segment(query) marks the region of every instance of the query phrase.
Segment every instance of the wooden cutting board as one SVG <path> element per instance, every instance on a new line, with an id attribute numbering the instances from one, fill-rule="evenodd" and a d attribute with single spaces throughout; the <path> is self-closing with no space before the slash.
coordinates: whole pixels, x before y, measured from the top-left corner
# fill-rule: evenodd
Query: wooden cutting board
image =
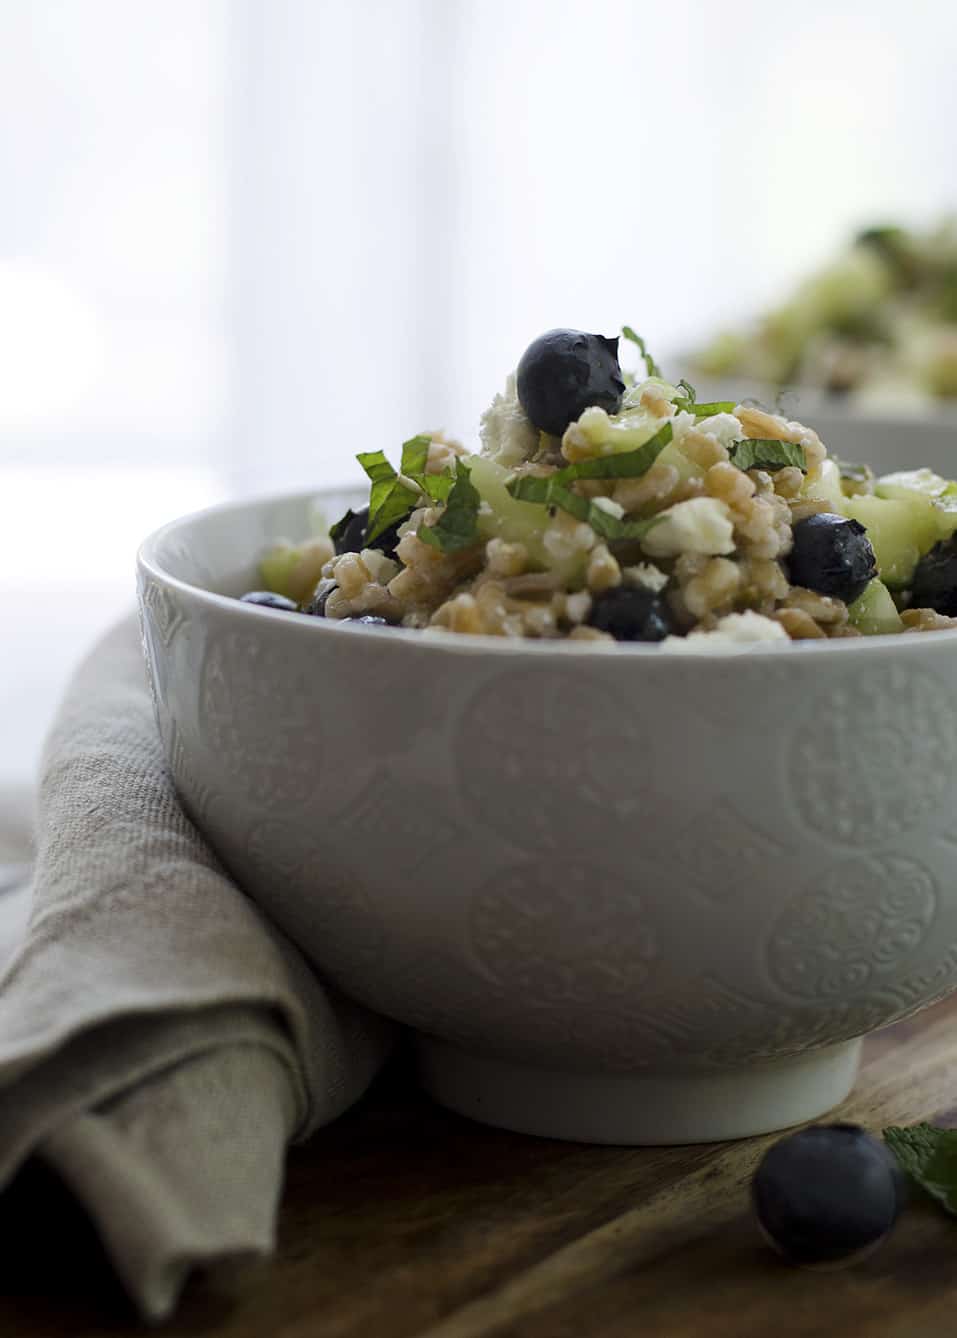
<path id="1" fill-rule="evenodd" d="M 850 1269 L 820 1273 L 792 1269 L 759 1240 L 748 1210 L 748 1184 L 754 1165 L 773 1137 L 732 1144 L 665 1149 L 595 1148 L 537 1140 L 477 1126 L 433 1107 L 417 1093 L 399 1064 L 355 1110 L 291 1156 L 276 1259 L 245 1268 L 229 1287 L 200 1279 L 191 1284 L 177 1318 L 160 1332 L 180 1338 L 619 1338 L 742 1338 L 746 1335 L 929 1338 L 957 1335 L 957 1223 L 923 1202 L 909 1208 L 891 1239 L 869 1259 Z M 5 1338 L 143 1338 L 106 1270 L 91 1232 L 59 1189 L 38 1170 L 29 1170 L 0 1201 L 0 1334 Z M 835 1116 L 873 1128 L 925 1119 L 957 1124 L 957 999 L 870 1038 L 856 1091 Z"/>

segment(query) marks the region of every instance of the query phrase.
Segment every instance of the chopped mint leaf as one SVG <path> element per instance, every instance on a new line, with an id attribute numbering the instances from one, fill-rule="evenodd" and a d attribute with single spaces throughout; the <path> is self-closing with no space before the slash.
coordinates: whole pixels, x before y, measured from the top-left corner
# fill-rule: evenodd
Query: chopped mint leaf
<path id="1" fill-rule="evenodd" d="M 717 401 L 705 403 L 696 403 L 691 407 L 697 419 L 701 419 L 724 413 L 732 413 L 735 407 L 735 401 Z"/>
<path id="2" fill-rule="evenodd" d="M 480 494 L 471 481 L 469 468 L 460 458 L 455 461 L 455 475 L 443 511 L 433 526 L 420 525 L 417 534 L 422 541 L 448 554 L 470 547 L 477 542 L 477 518 L 481 500 Z"/>
<path id="3" fill-rule="evenodd" d="M 359 453 L 356 458 L 372 482 L 370 494 L 368 527 L 365 541 L 368 547 L 389 527 L 405 518 L 419 503 L 420 493 L 400 479 L 382 451 Z"/>
<path id="4" fill-rule="evenodd" d="M 642 540 L 662 517 L 656 516 L 640 521 L 628 521 L 616 517 L 593 501 L 580 496 L 562 481 L 565 470 L 543 479 L 526 476 L 512 480 L 507 486 L 509 492 L 516 500 L 538 502 L 550 508 L 556 507 L 572 515 L 577 519 L 590 525 L 593 530 L 607 541 Z"/>
<path id="5" fill-rule="evenodd" d="M 521 500 L 550 504 L 547 499 L 552 486 L 566 487 L 578 479 L 611 479 L 640 477 L 649 470 L 661 452 L 673 438 L 672 424 L 668 422 L 650 439 L 633 451 L 591 458 L 566 467 L 544 478 L 526 476 L 511 479 L 506 486 L 511 495 Z"/>
<path id="6" fill-rule="evenodd" d="M 455 482 L 454 474 L 448 469 L 439 474 L 430 474 L 426 473 L 429 449 L 432 439 L 428 434 L 421 434 L 403 443 L 401 462 L 401 474 L 413 482 L 434 501 L 446 501 Z"/>
<path id="7" fill-rule="evenodd" d="M 660 517 L 639 521 L 619 519 L 591 500 L 581 497 L 571 489 L 571 484 L 580 479 L 610 479 L 639 477 L 648 471 L 666 445 L 672 440 L 673 431 L 670 423 L 665 423 L 655 436 L 634 451 L 589 459 L 568 466 L 546 477 L 525 476 L 513 477 L 505 486 L 514 499 L 559 508 L 587 523 L 607 541 L 642 540 Z"/>
<path id="8" fill-rule="evenodd" d="M 839 470 L 841 479 L 850 482 L 867 484 L 875 478 L 873 470 L 866 464 L 855 463 L 846 461 L 837 457 L 832 457 Z"/>
<path id="9" fill-rule="evenodd" d="M 904 1171 L 951 1214 L 957 1215 L 957 1130 L 937 1128 L 926 1122 L 908 1127 L 890 1127 L 884 1130 L 885 1141 Z"/>
<path id="10" fill-rule="evenodd" d="M 417 475 L 425 475 L 429 450 L 431 443 L 431 437 L 426 434 L 419 434 L 403 443 L 400 467 L 401 474 L 413 479 Z"/>
<path id="11" fill-rule="evenodd" d="M 874 493 L 875 477 L 873 470 L 866 464 L 854 463 L 842 460 L 837 457 L 831 457 L 839 472 L 841 490 L 844 496 L 870 495 Z"/>
<path id="12" fill-rule="evenodd" d="M 355 517 L 356 514 L 350 507 L 345 514 L 340 520 L 330 527 L 329 532 L 329 537 L 336 545 L 349 524 Z"/>
<path id="13" fill-rule="evenodd" d="M 432 500 L 442 502 L 446 501 L 455 484 L 455 475 L 448 470 L 438 475 L 417 475 L 414 480 Z"/>
<path id="14" fill-rule="evenodd" d="M 772 439 L 744 439 L 733 444 L 730 451 L 730 462 L 742 470 L 760 469 L 773 472 L 785 467 L 797 467 L 806 473 L 807 463 L 804 447 L 799 444 Z"/>
<path id="15" fill-rule="evenodd" d="M 647 351 L 643 338 L 639 335 L 628 325 L 623 325 L 622 330 L 622 336 L 637 346 L 646 366 L 648 376 L 658 377 L 662 376 L 661 370 L 651 355 Z"/>
<path id="16" fill-rule="evenodd" d="M 678 383 L 678 387 L 685 393 L 673 396 L 672 402 L 678 411 L 695 412 L 696 390 L 686 379 L 681 378 Z"/>

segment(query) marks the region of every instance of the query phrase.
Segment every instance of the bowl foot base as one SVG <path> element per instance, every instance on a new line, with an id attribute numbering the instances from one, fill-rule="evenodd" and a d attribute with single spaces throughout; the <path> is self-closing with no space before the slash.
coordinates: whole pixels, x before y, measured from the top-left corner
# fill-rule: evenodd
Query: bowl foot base
<path id="1" fill-rule="evenodd" d="M 792 1057 L 726 1070 L 627 1074 L 559 1072 L 469 1053 L 439 1040 L 419 1036 L 418 1047 L 421 1078 L 428 1093 L 442 1105 L 477 1121 L 531 1135 L 591 1143 L 626 1145 L 665 1145 L 729 1140 L 770 1132 L 820 1117 L 846 1098 L 857 1075 L 861 1040 L 853 1040 Z"/>

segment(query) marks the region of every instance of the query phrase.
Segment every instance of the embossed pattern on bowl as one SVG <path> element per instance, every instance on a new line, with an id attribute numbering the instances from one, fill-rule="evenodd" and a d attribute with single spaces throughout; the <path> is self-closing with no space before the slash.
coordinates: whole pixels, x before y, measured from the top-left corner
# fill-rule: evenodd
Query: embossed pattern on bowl
<path id="1" fill-rule="evenodd" d="M 957 831 L 955 813 L 957 633 L 796 646 L 729 657 L 663 656 L 654 648 L 544 646 L 329 625 L 224 600 L 252 583 L 251 560 L 267 538 L 304 523 L 309 497 L 230 507 L 177 523 L 146 542 L 138 571 L 144 642 L 160 728 L 176 784 L 191 815 L 247 889 L 332 981 L 368 1005 L 482 1061 L 616 1081 L 723 1075 L 837 1046 L 928 1004 L 957 985 Z M 736 1132 L 788 1121 L 783 1112 L 719 1128 Z M 191 583 L 199 572 L 215 572 L 215 594 Z M 595 1136 L 586 1119 L 567 1136 Z"/>

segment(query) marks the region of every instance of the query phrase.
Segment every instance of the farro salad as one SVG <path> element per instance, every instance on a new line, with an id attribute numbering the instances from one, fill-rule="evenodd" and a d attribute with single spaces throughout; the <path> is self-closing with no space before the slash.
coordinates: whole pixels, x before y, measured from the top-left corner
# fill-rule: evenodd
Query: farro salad
<path id="1" fill-rule="evenodd" d="M 262 588 L 241 598 L 288 613 L 368 624 L 510 637 L 663 643 L 666 648 L 706 649 L 763 643 L 957 628 L 957 485 L 923 468 L 876 477 L 868 467 L 831 458 L 815 431 L 751 403 L 700 402 L 688 381 L 667 382 L 639 335 L 625 325 L 621 338 L 555 329 L 534 340 L 481 420 L 481 450 L 472 454 L 440 432 L 423 433 L 403 443 L 397 470 L 380 450 L 356 457 L 370 481 L 369 504 L 336 520 L 327 533 L 300 545 L 280 541 L 261 558 Z M 621 370 L 619 346 L 629 348 L 641 373 Z"/>
<path id="2" fill-rule="evenodd" d="M 743 378 L 776 386 L 808 386 L 836 394 L 851 393 L 860 403 L 886 404 L 895 410 L 933 398 L 948 402 L 957 399 L 957 217 L 950 217 L 925 232 L 887 225 L 867 228 L 827 264 L 808 276 L 777 306 L 769 310 L 750 326 L 723 331 L 693 357 L 693 367 L 703 375 Z"/>

